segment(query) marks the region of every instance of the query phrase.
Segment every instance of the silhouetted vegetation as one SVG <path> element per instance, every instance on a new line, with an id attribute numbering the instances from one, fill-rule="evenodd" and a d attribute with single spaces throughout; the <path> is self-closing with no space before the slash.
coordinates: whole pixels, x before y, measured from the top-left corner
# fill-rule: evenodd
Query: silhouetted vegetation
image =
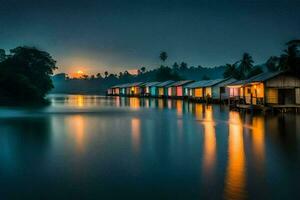
<path id="1" fill-rule="evenodd" d="M 164 51 L 163 50 L 160 54 L 160 59 L 164 62 L 167 60 L 168 56 L 168 54 Z"/>
<path id="2" fill-rule="evenodd" d="M 168 56 L 167 52 L 161 52 L 158 58 L 162 61 L 162 65 L 158 68 L 150 70 L 143 66 L 138 69 L 138 74 L 130 74 L 127 70 L 123 72 L 120 72 L 117 74 L 110 73 L 106 70 L 103 77 L 99 72 L 98 74 L 89 76 L 83 75 L 79 78 L 69 78 L 68 75 L 63 73 L 53 76 L 53 79 L 55 87 L 52 91 L 54 93 L 83 93 L 81 94 L 89 93 L 104 94 L 107 88 L 113 85 L 125 83 L 136 82 L 142 82 L 174 80 L 185 80 L 183 79 L 197 80 L 219 78 L 221 78 L 224 71 L 225 67 L 222 66 L 213 68 L 206 68 L 199 66 L 196 68 L 192 66 L 188 66 L 188 64 L 184 62 L 179 62 L 180 66 L 176 61 L 172 66 L 172 68 L 169 67 L 166 62 Z"/>
<path id="3" fill-rule="evenodd" d="M 162 66 L 157 70 L 156 75 L 156 81 L 161 81 L 174 80 L 178 81 L 176 80 L 181 80 L 181 77 L 177 74 L 178 73 L 174 71 L 173 72 L 171 68 Z"/>
<path id="4" fill-rule="evenodd" d="M 295 40 L 287 43 L 287 48 L 281 56 L 272 56 L 264 63 L 260 65 L 255 65 L 252 56 L 248 53 L 243 54 L 240 60 L 232 64 L 210 68 L 203 67 L 200 65 L 196 67 L 192 66 L 185 62 L 181 61 L 178 61 L 168 66 L 168 52 L 162 51 L 159 55 L 159 59 L 161 62 L 161 67 L 154 69 L 148 69 L 144 66 L 140 67 L 137 74 L 131 74 L 127 71 L 117 73 L 119 74 L 109 73 L 108 71 L 104 72 L 103 76 L 99 73 L 89 76 L 84 75 L 80 78 L 70 78 L 66 75 L 55 75 L 53 78 L 55 86 L 53 92 L 72 93 L 104 93 L 107 88 L 113 85 L 125 83 L 136 82 L 164 81 L 167 80 L 182 80 L 186 79 L 191 80 L 205 80 L 225 77 L 226 78 L 232 77 L 238 80 L 246 79 L 261 73 L 267 70 L 271 71 L 286 70 L 291 70 L 299 74 L 299 40 Z"/>
<path id="5" fill-rule="evenodd" d="M 33 47 L 17 47 L 17 48 L 10 50 L 10 54 L 6 55 L 4 50 L 0 50 L 0 90 L 1 96 L 0 100 L 2 104 L 5 103 L 40 103 L 45 102 L 44 97 L 53 87 L 52 81 L 50 75 L 52 75 L 54 70 L 57 69 L 56 62 L 47 52 L 39 50 Z"/>
<path id="6" fill-rule="evenodd" d="M 272 56 L 267 60 L 266 65 L 268 70 L 271 71 L 278 71 L 285 70 L 290 71 L 293 73 L 294 73 L 300 77 L 300 50 L 299 52 L 300 44 L 300 40 L 292 40 L 286 43 L 287 48 L 284 50 L 283 54 L 278 57 L 279 56 Z"/>
<path id="7" fill-rule="evenodd" d="M 231 77 L 235 78 L 239 80 L 246 79 L 261 73 L 263 72 L 263 66 L 265 66 L 267 70 L 272 72 L 286 70 L 284 71 L 289 71 L 296 74 L 296 75 L 300 76 L 300 55 L 299 50 L 300 44 L 300 40 L 292 40 L 287 43 L 287 47 L 282 55 L 278 56 L 272 56 L 268 59 L 264 65 L 260 66 L 254 66 L 253 64 L 254 62 L 250 54 L 246 53 L 243 56 L 241 60 L 233 64 L 226 64 L 226 68 L 223 75 L 226 78 Z"/>
<path id="8" fill-rule="evenodd" d="M 224 78 L 228 78 L 230 77 L 234 78 L 238 80 L 243 80 L 249 78 L 258 74 L 262 73 L 263 71 L 261 66 L 255 66 L 253 65 L 254 63 L 252 56 L 248 53 L 244 53 L 241 60 L 233 64 L 226 64 L 226 68 L 223 75 Z"/>

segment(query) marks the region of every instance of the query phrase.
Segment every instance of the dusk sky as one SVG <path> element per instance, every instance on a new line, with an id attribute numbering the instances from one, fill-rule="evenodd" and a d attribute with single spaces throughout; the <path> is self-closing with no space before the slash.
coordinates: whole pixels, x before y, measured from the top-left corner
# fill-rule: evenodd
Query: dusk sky
<path id="1" fill-rule="evenodd" d="M 57 0 L 46 1 L 40 0 L 0 0 L 0 47 L 7 50 L 20 45 L 26 45 L 35 46 L 51 53 L 58 62 L 59 72 L 71 73 L 80 69 L 89 74 L 106 71 L 115 72 L 139 68 L 144 65 L 147 69 L 158 67 L 160 63 L 158 56 L 161 50 L 168 52 L 169 56 L 167 63 L 171 65 L 175 61 L 185 61 L 190 65 L 197 66 L 212 67 L 234 62 L 241 58 L 242 52 L 250 52 L 256 64 L 263 63 L 270 55 L 278 55 L 282 52 L 285 43 L 289 40 L 299 38 L 300 34 L 300 1 L 296 0 L 210 0 L 180 1 L 146 0 L 132 1 L 119 0 L 95 1 L 91 0 L 87 1 L 69 0 L 65 1 Z"/>

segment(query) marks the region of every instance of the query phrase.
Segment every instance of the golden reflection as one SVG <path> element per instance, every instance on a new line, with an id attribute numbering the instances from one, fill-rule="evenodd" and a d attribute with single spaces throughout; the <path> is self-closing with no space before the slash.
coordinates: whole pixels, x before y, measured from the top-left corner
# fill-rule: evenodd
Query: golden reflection
<path id="1" fill-rule="evenodd" d="M 158 107 L 159 109 L 163 109 L 164 107 L 164 99 L 158 99 Z"/>
<path id="2" fill-rule="evenodd" d="M 203 162 L 204 170 L 205 174 L 212 174 L 212 170 L 214 169 L 216 160 L 216 142 L 215 127 L 215 123 L 213 119 L 213 113 L 212 106 L 208 106 L 205 111 L 205 117 L 203 122 L 204 130 L 204 153 L 203 158 L 204 158 Z"/>
<path id="3" fill-rule="evenodd" d="M 183 101 L 179 100 L 176 101 L 177 114 L 178 116 L 182 116 L 183 112 Z"/>
<path id="4" fill-rule="evenodd" d="M 129 101 L 130 107 L 134 109 L 136 109 L 140 108 L 140 99 L 135 97 L 134 98 L 130 98 Z"/>
<path id="5" fill-rule="evenodd" d="M 199 119 L 203 119 L 203 105 L 201 104 L 196 103 L 195 105 L 194 103 L 195 107 L 195 113 L 196 119 L 201 120 Z"/>
<path id="6" fill-rule="evenodd" d="M 79 107 L 83 107 L 84 105 L 84 97 L 81 95 L 76 95 L 75 97 L 76 101 L 75 99 L 76 103 L 76 105 Z"/>
<path id="7" fill-rule="evenodd" d="M 140 119 L 136 118 L 132 118 L 134 119 L 131 119 L 131 135 L 133 148 L 134 152 L 138 152 L 139 151 L 140 143 Z"/>
<path id="8" fill-rule="evenodd" d="M 253 127 L 252 134 L 253 144 L 254 156 L 256 163 L 256 165 L 255 166 L 260 168 L 260 171 L 264 163 L 265 157 L 265 146 L 264 142 L 265 138 L 264 125 L 264 119 L 261 117 L 253 117 L 253 124 L 252 122 Z"/>
<path id="9" fill-rule="evenodd" d="M 239 113 L 235 112 L 229 112 L 229 128 L 228 159 L 228 163 L 226 172 L 225 187 L 225 191 L 224 191 L 226 199 L 245 199 L 246 195 L 245 194 L 246 183 L 245 166 L 245 154 L 244 150 L 243 131 L 243 125 Z"/>
<path id="10" fill-rule="evenodd" d="M 72 130 L 74 131 L 70 133 L 72 133 L 76 143 L 76 147 L 78 151 L 83 152 L 85 147 L 85 135 L 84 131 L 86 127 L 85 128 L 85 124 L 83 116 L 79 115 L 74 115 L 76 116 L 71 116 L 67 118 L 66 117 L 67 123 L 68 125 L 70 130 Z"/>

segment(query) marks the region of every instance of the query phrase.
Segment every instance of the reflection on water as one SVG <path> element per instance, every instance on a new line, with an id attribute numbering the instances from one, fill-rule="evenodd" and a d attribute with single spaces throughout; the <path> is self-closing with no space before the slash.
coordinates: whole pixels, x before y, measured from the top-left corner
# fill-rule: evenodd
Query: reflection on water
<path id="1" fill-rule="evenodd" d="M 253 140 L 252 145 L 253 143 L 253 149 L 254 157 L 256 165 L 255 165 L 258 170 L 258 172 L 261 172 L 260 174 L 261 174 L 263 169 L 265 158 L 265 129 L 264 131 L 265 126 L 263 117 L 259 116 L 255 116 L 254 118 L 253 116 L 252 124 L 253 128 L 252 131 L 252 135 L 251 135 Z"/>
<path id="2" fill-rule="evenodd" d="M 140 141 L 140 119 L 136 118 L 132 118 L 131 121 L 131 133 L 133 149 L 136 153 L 137 152 L 139 151 Z"/>
<path id="3" fill-rule="evenodd" d="M 148 99 L 75 95 L 54 95 L 49 97 L 52 106 L 44 108 L 0 108 L 0 171 L 1 177 L 0 188 L 1 198 L 6 199 L 24 198 L 22 199 L 37 199 L 46 196 L 52 199 L 71 198 L 66 195 L 72 193 L 74 198 L 88 199 L 92 197 L 98 199 L 198 199 L 202 198 L 209 199 L 288 199 L 299 195 L 298 188 L 300 157 L 299 134 L 300 114 L 260 115 L 253 115 L 231 111 L 226 106 L 198 104 L 180 100 Z M 34 187 L 36 192 L 31 192 Z"/>
<path id="4" fill-rule="evenodd" d="M 183 112 L 183 101 L 179 100 L 176 101 L 176 106 L 177 114 L 178 116 L 182 116 Z"/>
<path id="5" fill-rule="evenodd" d="M 243 128 L 242 120 L 241 122 L 239 113 L 235 112 L 229 112 L 229 121 L 228 156 L 228 163 L 226 172 L 225 183 L 225 197 L 228 199 L 245 199 L 246 187 L 245 153 L 244 149 Z"/>
<path id="6" fill-rule="evenodd" d="M 215 122 L 213 121 L 213 117 L 212 106 L 207 106 L 205 112 L 205 117 L 203 122 L 204 132 L 204 151 L 203 155 L 204 159 L 203 161 L 204 169 L 206 175 L 211 176 L 213 172 L 215 167 L 216 157 L 216 143 L 215 126 Z"/>
<path id="7" fill-rule="evenodd" d="M 194 104 L 195 110 L 195 114 L 196 118 L 200 120 L 203 119 L 203 106 L 205 105 L 199 104 Z"/>
<path id="8" fill-rule="evenodd" d="M 73 129 L 74 131 L 74 132 L 70 134 L 74 134 L 75 138 L 76 144 L 77 149 L 81 152 L 84 151 L 84 140 L 85 134 L 84 132 L 86 128 L 83 116 L 79 115 L 74 115 L 76 116 L 72 116 L 68 118 L 67 118 L 65 122 L 69 129 Z M 55 128 L 54 126 L 53 128 Z"/>
<path id="9" fill-rule="evenodd" d="M 135 97 L 133 98 L 131 98 L 129 99 L 130 105 L 131 108 L 136 109 L 140 108 L 140 99 Z"/>
<path id="10" fill-rule="evenodd" d="M 78 107 L 83 107 L 84 103 L 83 100 L 84 102 L 84 97 L 82 95 L 78 95 L 74 98 L 77 99 L 77 103 L 76 101 Z"/>

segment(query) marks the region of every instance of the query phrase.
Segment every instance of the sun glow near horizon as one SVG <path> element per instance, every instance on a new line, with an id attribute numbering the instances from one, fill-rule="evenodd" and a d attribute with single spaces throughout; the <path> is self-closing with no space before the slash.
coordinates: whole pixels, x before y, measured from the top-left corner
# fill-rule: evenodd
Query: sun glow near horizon
<path id="1" fill-rule="evenodd" d="M 70 73 L 71 77 L 74 78 L 81 78 L 85 73 L 83 69 L 77 69 L 79 70 L 75 70 L 75 71 Z"/>

